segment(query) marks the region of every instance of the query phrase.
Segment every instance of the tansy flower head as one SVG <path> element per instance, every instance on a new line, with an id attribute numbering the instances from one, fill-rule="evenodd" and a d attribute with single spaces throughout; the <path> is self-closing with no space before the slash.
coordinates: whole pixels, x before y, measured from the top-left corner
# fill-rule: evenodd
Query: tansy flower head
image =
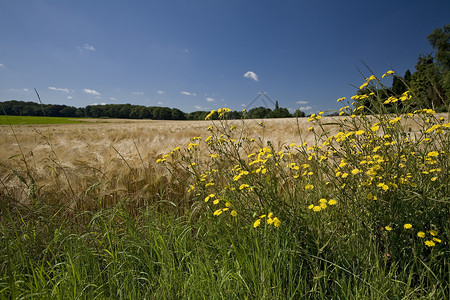
<path id="1" fill-rule="evenodd" d="M 411 229 L 412 227 L 412 225 L 408 223 L 406 225 L 405 223 L 403 227 L 406 229 Z"/>
<path id="2" fill-rule="evenodd" d="M 279 227 L 281 225 L 281 221 L 276 217 L 274 218 L 273 219 L 273 224 L 275 227 Z"/>
<path id="3" fill-rule="evenodd" d="M 319 206 L 315 206 L 311 209 L 316 212 L 317 212 L 321 210 L 322 208 Z"/>
<path id="4" fill-rule="evenodd" d="M 430 240 L 428 240 L 424 242 L 426 246 L 430 247 L 434 247 L 435 245 L 434 241 Z"/>

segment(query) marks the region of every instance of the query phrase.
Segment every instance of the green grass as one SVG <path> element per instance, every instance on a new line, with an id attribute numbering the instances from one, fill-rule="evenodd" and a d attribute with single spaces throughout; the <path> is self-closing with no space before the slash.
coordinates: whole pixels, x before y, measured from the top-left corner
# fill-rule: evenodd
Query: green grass
<path id="1" fill-rule="evenodd" d="M 84 122 L 76 118 L 58 117 L 50 117 L 28 116 L 10 116 L 0 115 L 0 125 L 21 125 L 44 124 L 66 124 L 79 123 Z"/>
<path id="2" fill-rule="evenodd" d="M 349 116 L 339 121 L 340 133 L 330 134 L 320 114 L 310 116 L 311 129 L 316 135 L 316 143 L 309 145 L 302 142 L 275 146 L 228 122 L 226 108 L 210 114 L 219 116 L 208 129 L 211 136 L 204 140 L 193 136 L 189 145 L 182 145 L 156 160 L 171 173 L 169 178 L 155 172 L 155 178 L 164 178 L 150 196 L 132 192 L 117 203 L 93 211 L 73 210 L 67 203 L 98 203 L 107 200 L 90 190 L 103 188 L 96 185 L 67 199 L 50 199 L 51 195 L 41 194 L 30 173 L 17 174 L 30 196 L 30 205 L 24 206 L 18 203 L 7 190 L 0 190 L 0 263 L 0 298 L 71 299 L 411 299 L 449 299 L 450 177 L 450 124 L 435 116 L 432 109 L 412 109 L 415 99 L 406 93 L 399 99 L 389 99 L 394 103 L 401 103 L 395 113 L 387 112 L 382 99 L 373 94 L 366 95 L 375 109 L 369 117 L 363 107 L 346 106 L 341 110 Z M 405 118 L 422 126 L 416 133 L 407 132 L 401 123 Z M 367 79 L 368 86 L 377 85 L 377 79 Z M 129 176 L 130 185 L 139 185 Z"/>

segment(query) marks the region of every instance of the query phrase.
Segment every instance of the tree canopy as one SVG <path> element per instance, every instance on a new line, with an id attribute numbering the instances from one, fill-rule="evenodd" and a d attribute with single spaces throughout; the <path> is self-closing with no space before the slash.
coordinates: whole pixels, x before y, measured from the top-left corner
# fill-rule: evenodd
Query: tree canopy
<path id="1" fill-rule="evenodd" d="M 64 117 L 108 118 L 144 119 L 163 120 L 204 120 L 210 111 L 195 111 L 190 113 L 186 113 L 176 108 L 153 106 L 148 107 L 139 105 L 123 104 L 90 105 L 83 108 L 78 108 L 64 105 L 42 104 L 31 102 L 12 100 L 10 101 L 0 102 L 2 113 L 8 115 L 41 116 Z M 254 118 L 276 118 L 303 117 L 306 115 L 299 110 L 292 114 L 286 108 L 278 107 L 273 110 L 269 108 L 262 107 L 258 107 L 251 109 L 246 113 L 235 111 L 231 111 L 228 115 L 229 119 Z"/>

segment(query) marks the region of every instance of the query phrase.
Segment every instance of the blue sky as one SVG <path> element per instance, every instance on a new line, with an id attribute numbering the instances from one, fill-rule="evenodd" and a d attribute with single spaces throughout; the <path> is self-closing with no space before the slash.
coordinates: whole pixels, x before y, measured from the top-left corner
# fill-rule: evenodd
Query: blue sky
<path id="1" fill-rule="evenodd" d="M 382 1 L 206 0 L 119 1 L 15 0 L 0 0 L 0 101 L 13 100 L 38 101 L 33 89 L 37 89 L 44 103 L 69 105 L 80 107 L 97 103 L 129 103 L 138 105 L 175 107 L 187 112 L 225 107 L 238 111 L 246 106 L 262 91 L 292 111 L 299 108 L 308 113 L 339 108 L 336 98 L 352 96 L 363 79 L 357 67 L 370 75 L 361 62 L 365 62 L 377 76 L 392 68 L 402 76 L 407 69 L 413 70 L 419 55 L 431 53 L 432 49 L 425 37 L 434 30 L 450 22 L 450 1 Z"/>

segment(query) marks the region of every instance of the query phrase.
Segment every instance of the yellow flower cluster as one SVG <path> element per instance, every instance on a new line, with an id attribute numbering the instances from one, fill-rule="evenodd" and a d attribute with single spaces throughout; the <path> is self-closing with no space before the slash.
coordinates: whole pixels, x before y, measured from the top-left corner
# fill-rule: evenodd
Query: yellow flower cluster
<path id="1" fill-rule="evenodd" d="M 438 233 L 437 230 L 430 230 L 426 232 L 422 231 L 418 231 L 417 236 L 420 238 L 426 238 L 428 233 L 430 235 L 424 242 L 425 245 L 429 247 L 433 247 L 442 242 L 442 240 L 441 239 L 437 237 Z"/>
<path id="2" fill-rule="evenodd" d="M 268 225 L 272 225 L 276 227 L 278 227 L 281 225 L 281 221 L 276 217 L 275 218 L 272 212 L 268 212 L 270 213 L 268 215 L 264 214 L 259 217 L 253 224 L 253 227 L 256 228 L 260 226 L 263 219 L 267 217 L 266 222 Z"/>
<path id="3" fill-rule="evenodd" d="M 337 203 L 337 201 L 333 199 L 327 200 L 324 198 L 322 198 L 318 200 L 318 205 L 310 204 L 308 208 L 309 209 L 315 212 L 318 212 L 327 208 L 328 204 L 330 206 L 336 205 Z"/>

